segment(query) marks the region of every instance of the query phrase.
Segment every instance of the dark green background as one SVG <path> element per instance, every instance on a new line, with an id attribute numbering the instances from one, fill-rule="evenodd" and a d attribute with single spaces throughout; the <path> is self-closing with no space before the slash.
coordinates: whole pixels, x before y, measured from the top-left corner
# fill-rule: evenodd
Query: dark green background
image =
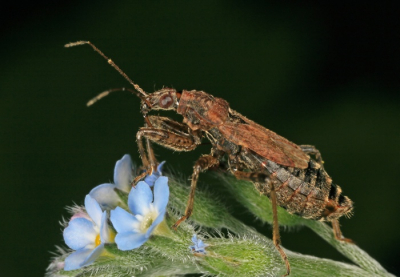
<path id="1" fill-rule="evenodd" d="M 134 134 L 143 123 L 139 110 L 139 100 L 127 93 L 116 93 L 88 109 L 84 103 L 102 90 L 129 85 L 125 80 L 88 46 L 66 49 L 63 44 L 79 40 L 90 40 L 108 55 L 136 82 L 148 93 L 167 85 L 179 89 L 193 89 L 202 90 L 227 100 L 232 108 L 297 143 L 316 145 L 321 151 L 329 173 L 355 203 L 355 216 L 341 221 L 344 234 L 384 265 L 391 272 L 399 274 L 398 259 L 400 243 L 399 229 L 400 155 L 400 106 L 399 87 L 400 67 L 399 10 L 394 1 L 364 4 L 319 4 L 288 2 L 284 5 L 261 1 L 134 1 L 92 2 L 88 1 L 36 2 L 29 4 L 8 4 L 1 8 L 0 126 L 1 226 L 1 250 L 0 267 L 2 276 L 42 276 L 56 244 L 63 245 L 59 220 L 66 214 L 64 207 L 73 203 L 82 204 L 85 195 L 95 185 L 112 180 L 115 161 L 128 152 L 139 162 Z M 283 246 L 294 251 L 340 260 L 344 258 L 312 232 L 304 228 L 282 234 Z M 156 148 L 161 160 L 167 160 L 170 166 L 188 176 L 194 161 L 200 154 L 209 152 L 209 146 L 203 146 L 192 153 L 174 153 Z M 249 219 L 260 230 L 270 237 L 271 227 Z M 242 218 L 250 218 L 245 212 L 238 212 Z"/>

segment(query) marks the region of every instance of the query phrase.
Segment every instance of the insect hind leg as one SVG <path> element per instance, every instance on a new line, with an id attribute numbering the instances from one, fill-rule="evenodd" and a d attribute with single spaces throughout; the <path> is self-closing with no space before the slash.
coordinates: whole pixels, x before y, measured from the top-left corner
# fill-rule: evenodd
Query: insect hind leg
<path id="1" fill-rule="evenodd" d="M 335 219 L 331 221 L 332 226 L 334 235 L 336 240 L 343 241 L 343 242 L 352 243 L 354 244 L 354 241 L 348 238 L 345 238 L 342 234 L 338 220 L 339 219 Z"/>
<path id="2" fill-rule="evenodd" d="M 246 180 L 259 183 L 265 183 L 265 187 L 269 187 L 269 195 L 271 202 L 272 206 L 273 222 L 273 242 L 280 255 L 282 259 L 285 263 L 286 269 L 286 273 L 284 276 L 290 275 L 290 264 L 288 260 L 287 255 L 281 247 L 281 242 L 280 238 L 278 218 L 277 209 L 277 197 L 275 188 L 276 178 L 273 177 L 276 175 L 270 175 L 263 172 L 245 172 L 236 170 L 233 173 L 235 177 L 242 180 Z"/>

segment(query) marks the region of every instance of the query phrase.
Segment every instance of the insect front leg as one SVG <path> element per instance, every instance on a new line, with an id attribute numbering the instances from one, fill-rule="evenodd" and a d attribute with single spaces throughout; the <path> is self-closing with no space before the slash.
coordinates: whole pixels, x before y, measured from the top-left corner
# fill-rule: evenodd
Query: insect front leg
<path id="1" fill-rule="evenodd" d="M 165 117 L 149 116 L 149 120 L 152 126 L 153 127 L 141 127 L 136 136 L 137 140 L 139 153 L 141 157 L 143 166 L 148 170 L 135 178 L 133 184 L 135 184 L 147 174 L 151 175 L 156 166 L 156 161 L 153 150 L 151 146 L 151 142 L 155 143 L 176 151 L 190 151 L 196 148 L 200 143 L 202 134 L 193 132 L 189 133 L 188 128 L 185 124 L 177 122 Z M 144 145 L 142 140 L 146 140 L 147 154 Z"/>
<path id="2" fill-rule="evenodd" d="M 140 168 L 144 169 L 142 173 L 137 176 L 136 177 L 131 183 L 132 186 L 136 185 L 137 183 L 147 175 L 152 175 L 153 171 L 156 170 L 158 163 L 154 153 L 154 151 L 151 145 L 150 139 L 146 139 L 146 146 L 148 159 L 146 156 L 146 152 L 142 151 L 145 154 L 141 155 L 141 157 L 145 157 L 144 159 L 142 158 L 142 167 Z M 138 144 L 141 144 L 139 141 Z M 139 152 L 141 152 L 140 149 Z"/>
<path id="3" fill-rule="evenodd" d="M 281 247 L 281 242 L 280 238 L 278 217 L 277 210 L 277 197 L 276 193 L 275 186 L 278 181 L 273 174 L 270 175 L 263 172 L 247 172 L 235 170 L 234 169 L 233 173 L 235 177 L 242 180 L 246 180 L 258 183 L 263 183 L 265 188 L 269 187 L 269 195 L 271 202 L 272 206 L 273 222 L 273 242 L 276 248 L 280 254 L 282 259 L 285 263 L 286 269 L 286 273 L 284 276 L 290 275 L 290 264 L 288 260 L 287 255 Z"/>
<path id="4" fill-rule="evenodd" d="M 194 201 L 195 191 L 197 184 L 199 173 L 206 170 L 211 167 L 219 164 L 219 159 L 211 155 L 202 155 L 196 162 L 194 166 L 194 170 L 192 176 L 191 184 L 191 188 L 189 197 L 185 211 L 185 214 L 172 226 L 175 230 L 180 224 L 182 222 L 190 217 L 193 211 Z"/>
<path id="5" fill-rule="evenodd" d="M 146 166 L 152 168 L 154 171 L 158 164 L 157 160 L 155 156 L 153 148 L 149 139 L 146 139 L 146 146 L 147 152 L 149 163 L 150 164 Z"/>

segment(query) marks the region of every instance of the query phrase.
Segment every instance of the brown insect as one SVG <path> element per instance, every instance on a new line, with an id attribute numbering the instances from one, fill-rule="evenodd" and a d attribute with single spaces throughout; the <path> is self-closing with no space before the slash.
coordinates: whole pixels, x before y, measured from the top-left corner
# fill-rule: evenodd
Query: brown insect
<path id="1" fill-rule="evenodd" d="M 141 111 L 145 120 L 145 127 L 140 128 L 136 136 L 143 165 L 148 171 L 135 178 L 135 183 L 157 167 L 157 162 L 151 147 L 151 142 L 158 144 L 175 151 L 190 151 L 196 148 L 204 136 L 210 141 L 212 146 L 211 153 L 200 157 L 195 163 L 192 177 L 190 194 L 184 215 L 172 227 L 177 228 L 181 222 L 189 218 L 193 211 L 195 190 L 198 179 L 199 173 L 212 167 L 219 166 L 222 158 L 226 158 L 228 162 L 228 170 L 237 178 L 254 182 L 256 188 L 262 193 L 269 197 L 272 203 L 273 217 L 273 241 L 286 265 L 286 275 L 290 275 L 290 265 L 286 255 L 281 247 L 277 211 L 277 206 L 283 207 L 290 213 L 298 215 L 304 218 L 331 222 L 334 236 L 338 241 L 353 242 L 342 236 L 338 220 L 342 215 L 349 216 L 354 206 L 348 197 L 342 195 L 342 189 L 337 185 L 333 184 L 332 180 L 324 169 L 320 152 L 313 145 L 297 145 L 269 130 L 231 109 L 226 101 L 201 91 L 177 91 L 171 88 L 164 88 L 150 94 L 146 93 L 136 84 L 110 59 L 91 43 L 87 41 L 81 41 L 69 44 L 65 47 L 88 44 L 103 57 L 134 86 L 135 90 L 126 89 L 138 96 L 141 100 Z M 172 110 L 183 116 L 183 123 L 177 122 L 167 117 L 147 115 L 152 110 Z M 87 103 L 90 105 L 112 92 L 123 89 L 114 89 L 102 93 Z"/>

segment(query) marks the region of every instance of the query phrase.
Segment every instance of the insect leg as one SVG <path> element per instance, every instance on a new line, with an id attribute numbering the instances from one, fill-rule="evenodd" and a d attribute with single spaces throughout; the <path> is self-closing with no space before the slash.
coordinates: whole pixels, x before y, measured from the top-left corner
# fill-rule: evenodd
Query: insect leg
<path id="1" fill-rule="evenodd" d="M 139 131 L 136 136 L 137 140 L 139 154 L 142 160 L 142 165 L 146 170 L 149 169 L 149 163 L 143 142 L 142 140 L 143 136 L 142 132 Z M 133 182 L 133 184 L 135 184 L 147 174 L 149 173 L 147 172 L 145 172 L 137 176 Z M 150 176 L 151 174 L 153 169 L 151 167 L 151 171 Z"/>
<path id="2" fill-rule="evenodd" d="M 148 170 L 134 179 L 133 184 L 135 184 L 146 175 L 151 173 L 155 169 L 156 161 L 153 150 L 151 146 L 151 141 L 170 149 L 177 151 L 190 151 L 197 147 L 200 142 L 200 135 L 191 133 L 191 134 L 184 132 L 184 124 L 177 122 L 165 117 L 149 116 L 149 119 L 153 127 L 141 127 L 136 136 L 137 140 L 139 153 L 141 157 L 143 166 Z M 142 139 L 146 139 L 147 153 L 146 153 L 144 144 Z"/>
<path id="3" fill-rule="evenodd" d="M 158 163 L 156 158 L 154 152 L 153 148 L 149 139 L 146 139 L 146 147 L 149 161 L 151 169 L 152 167 L 154 171 Z"/>
<path id="4" fill-rule="evenodd" d="M 317 162 L 321 165 L 323 165 L 324 162 L 323 162 L 321 154 L 319 150 L 314 147 L 316 146 L 310 145 L 300 145 L 301 150 L 307 154 L 309 154 L 314 155 Z"/>
<path id="5" fill-rule="evenodd" d="M 131 182 L 131 186 L 134 186 L 142 179 L 147 175 L 151 175 L 154 170 L 155 172 L 158 163 L 155 157 L 153 148 L 152 148 L 150 140 L 146 138 L 146 148 L 148 157 L 146 157 L 146 152 L 144 152 L 144 148 L 141 140 L 138 140 L 139 152 L 140 153 L 144 153 L 139 155 L 142 157 L 142 164 L 141 168 L 142 173 L 135 177 L 135 179 Z"/>
<path id="6" fill-rule="evenodd" d="M 135 179 L 131 182 L 131 186 L 134 186 L 142 179 L 147 175 L 151 175 L 154 169 L 153 166 L 149 166 L 150 164 L 145 151 L 144 148 L 142 140 L 142 137 L 138 132 L 136 136 L 137 138 L 137 142 L 138 146 L 139 154 L 142 160 L 142 166 L 143 172 L 134 178 Z M 150 150 L 153 154 L 154 156 L 154 153 L 150 145 L 150 140 L 146 139 L 147 150 L 149 151 Z"/>
<path id="7" fill-rule="evenodd" d="M 149 164 L 147 165 L 143 165 L 145 164 L 141 165 L 146 168 L 151 168 L 151 170 L 155 170 L 157 165 L 157 161 L 155 157 L 153 147 L 152 149 L 151 143 L 149 139 L 146 139 L 146 147 L 148 158 Z M 148 116 L 150 124 L 152 124 L 153 127 L 154 125 L 151 119 Z M 149 127 L 146 122 L 145 127 Z"/>
<path id="8" fill-rule="evenodd" d="M 346 238 L 342 235 L 342 233 L 340 229 L 340 225 L 339 224 L 338 219 L 335 219 L 331 221 L 332 226 L 335 238 L 336 239 L 340 241 L 342 241 L 350 243 L 354 243 L 353 240 Z"/>
<path id="9" fill-rule="evenodd" d="M 219 160 L 215 157 L 211 155 L 202 155 L 196 162 L 194 166 L 194 170 L 192 176 L 191 184 L 191 188 L 189 197 L 185 211 L 185 214 L 172 226 L 175 230 L 180 224 L 182 222 L 190 217 L 193 211 L 194 201 L 195 191 L 199 175 L 200 172 L 204 171 L 213 166 L 219 164 Z"/>
<path id="10" fill-rule="evenodd" d="M 152 126 L 145 125 L 145 127 L 152 127 L 169 131 L 186 136 L 190 135 L 194 139 L 200 144 L 200 138 L 195 134 L 189 133 L 187 125 L 173 120 L 167 117 L 155 116 L 149 115 L 147 118 Z M 149 139 L 146 139 L 146 146 L 148 158 L 151 167 L 152 167 L 154 171 L 157 165 L 157 161 L 152 147 Z"/>
<path id="11" fill-rule="evenodd" d="M 270 188 L 269 193 L 270 201 L 271 199 L 273 218 L 273 242 L 276 248 L 280 254 L 282 259 L 285 263 L 286 269 L 286 273 L 284 276 L 290 275 L 290 264 L 288 260 L 287 256 L 284 251 L 281 247 L 281 242 L 280 238 L 278 218 L 277 211 L 277 199 L 275 187 L 275 181 L 274 175 L 268 175 L 262 172 L 252 172 L 234 171 L 234 176 L 239 179 L 247 180 L 255 182 L 262 182 L 267 184 L 266 187 L 269 185 Z"/>
<path id="12" fill-rule="evenodd" d="M 277 211 L 277 198 L 275 188 L 273 182 L 271 182 L 271 192 L 270 197 L 272 205 L 273 217 L 273 242 L 276 248 L 279 252 L 281 256 L 281 257 L 285 263 L 286 267 L 286 274 L 283 276 L 286 276 L 290 274 L 290 264 L 288 260 L 287 256 L 283 249 L 280 246 L 281 243 L 279 231 L 279 227 Z"/>
<path id="13" fill-rule="evenodd" d="M 139 152 L 142 157 L 142 153 L 143 154 L 146 164 L 149 164 L 145 153 L 143 144 L 139 142 L 144 138 L 145 138 L 155 143 L 175 151 L 190 151 L 196 148 L 197 146 L 194 139 L 190 135 L 186 135 L 178 134 L 174 132 L 166 130 L 149 127 L 142 127 L 137 133 L 136 137 L 138 141 Z"/>

